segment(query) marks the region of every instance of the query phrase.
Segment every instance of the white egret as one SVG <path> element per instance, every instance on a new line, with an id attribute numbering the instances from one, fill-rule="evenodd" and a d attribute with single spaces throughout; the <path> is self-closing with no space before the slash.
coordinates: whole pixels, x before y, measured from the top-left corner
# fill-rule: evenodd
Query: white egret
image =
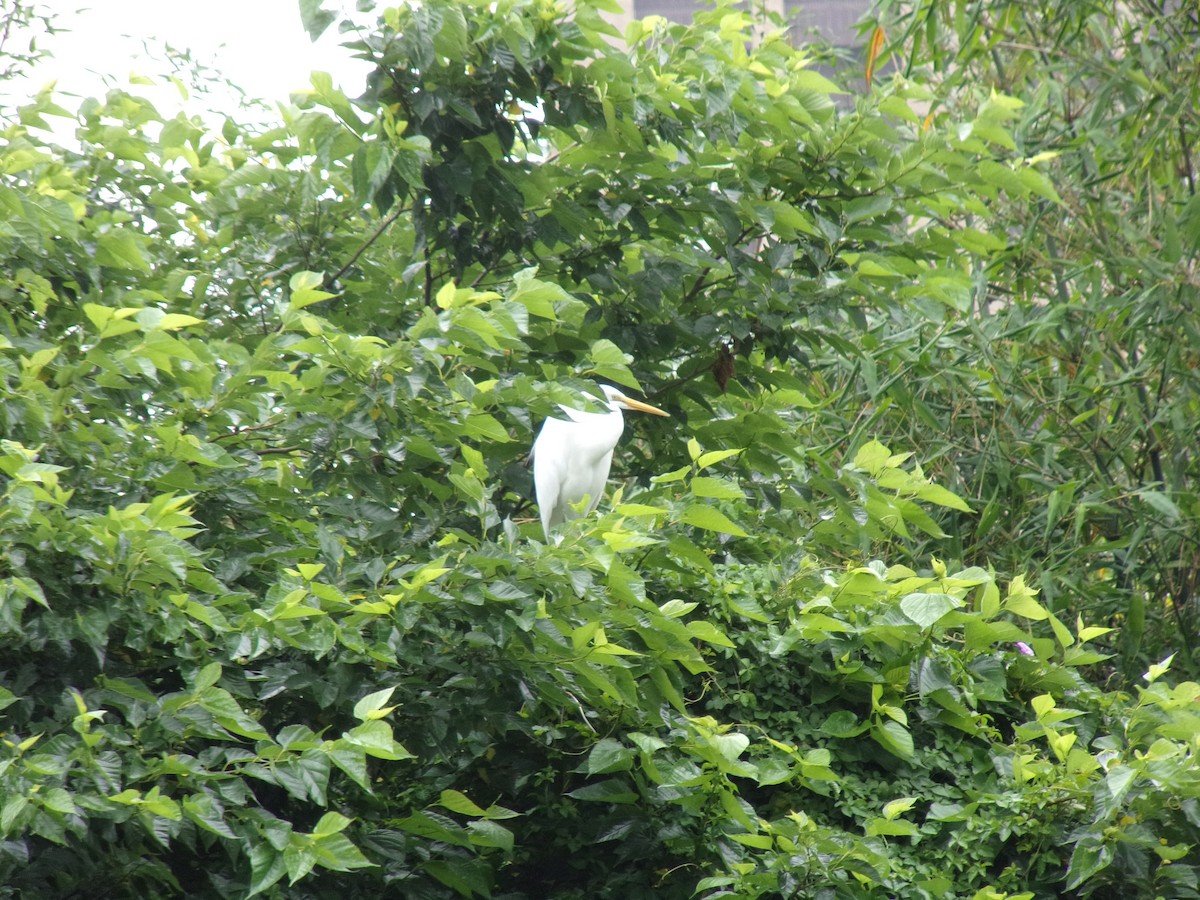
<path id="1" fill-rule="evenodd" d="M 670 416 L 664 410 L 626 396 L 612 386 L 601 385 L 608 409 L 604 412 L 586 412 L 559 405 L 570 420 L 547 417 L 534 443 L 532 452 L 535 490 L 544 531 L 548 540 L 553 527 L 580 514 L 576 508 L 587 498 L 582 514 L 586 515 L 595 509 L 602 495 L 610 470 L 614 449 L 624 429 L 623 408 L 663 416 Z"/>

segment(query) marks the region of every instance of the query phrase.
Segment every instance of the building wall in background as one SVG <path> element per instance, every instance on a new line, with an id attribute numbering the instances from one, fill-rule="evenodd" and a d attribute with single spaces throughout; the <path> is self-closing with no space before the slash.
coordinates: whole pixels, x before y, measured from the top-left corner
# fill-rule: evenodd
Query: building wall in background
<path id="1" fill-rule="evenodd" d="M 766 0 L 768 7 L 785 14 L 793 23 L 798 40 L 815 30 L 824 38 L 836 46 L 851 47 L 860 43 L 855 27 L 856 22 L 870 9 L 871 0 Z M 657 15 L 676 22 L 686 23 L 691 21 L 694 10 L 707 4 L 693 0 L 623 0 L 627 13 L 617 18 L 616 25 L 622 30 L 630 19 Z"/>

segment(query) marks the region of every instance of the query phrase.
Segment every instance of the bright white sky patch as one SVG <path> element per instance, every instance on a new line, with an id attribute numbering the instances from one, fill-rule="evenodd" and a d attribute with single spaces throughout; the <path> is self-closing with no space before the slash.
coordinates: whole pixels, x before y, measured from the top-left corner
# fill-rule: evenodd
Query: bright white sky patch
<path id="1" fill-rule="evenodd" d="M 157 81 L 173 70 L 166 58 L 166 46 L 189 52 L 193 60 L 242 90 L 250 100 L 286 101 L 291 92 L 308 88 L 310 71 L 327 71 L 349 97 L 361 94 L 369 67 L 340 46 L 335 26 L 314 46 L 302 26 L 296 0 L 93 0 L 87 8 L 80 9 L 88 0 L 40 0 L 37 8 L 53 12 L 59 33 L 39 38 L 39 46 L 53 55 L 38 66 L 25 84 L 8 84 L 4 90 L 10 101 L 32 95 L 49 81 L 56 81 L 57 94 L 102 97 L 109 87 L 128 88 L 131 75 L 150 76 Z M 240 104 L 236 91 L 214 84 L 214 91 L 204 102 L 222 112 L 235 112 Z M 171 112 L 156 95 L 152 99 L 164 114 Z"/>

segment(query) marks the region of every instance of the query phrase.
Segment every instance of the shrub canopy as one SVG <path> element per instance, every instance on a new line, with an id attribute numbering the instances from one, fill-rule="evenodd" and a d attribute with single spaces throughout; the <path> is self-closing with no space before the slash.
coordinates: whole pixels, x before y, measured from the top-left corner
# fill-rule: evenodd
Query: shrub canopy
<path id="1" fill-rule="evenodd" d="M 12 896 L 800 897 L 853 898 L 1197 897 L 1200 813 L 1195 671 L 1195 317 L 1200 220 L 1193 165 L 1198 69 L 1179 65 L 1200 31 L 1187 5 L 1099 11 L 1068 2 L 1036 22 L 1015 2 L 920 3 L 915 11 L 872 14 L 864 71 L 726 4 L 699 14 L 692 28 L 648 18 L 617 35 L 594 3 L 435 1 L 374 12 L 347 40 L 376 67 L 365 96 L 349 99 L 322 73 L 267 126 L 160 113 L 131 87 L 67 110 L 48 88 L 4 115 L 0 164 L 0 838 L 0 879 Z M 554 546 L 543 543 L 523 462 L 539 421 L 598 381 L 643 391 L 674 418 L 629 422 L 608 499 Z M 315 36 L 337 17 L 303 0 L 304 23 Z M 76 121 L 75 144 L 55 142 L 46 125 Z M 31 59 L 0 58 L 7 78 Z"/>

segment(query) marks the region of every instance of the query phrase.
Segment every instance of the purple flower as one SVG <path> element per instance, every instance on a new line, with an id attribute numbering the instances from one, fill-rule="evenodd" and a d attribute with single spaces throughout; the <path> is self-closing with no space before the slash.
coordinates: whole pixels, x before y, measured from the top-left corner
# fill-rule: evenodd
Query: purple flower
<path id="1" fill-rule="evenodd" d="M 1024 642 L 1019 641 L 1015 643 L 1016 649 L 1022 654 L 1029 657 L 1033 657 L 1035 654 L 1031 647 Z"/>

